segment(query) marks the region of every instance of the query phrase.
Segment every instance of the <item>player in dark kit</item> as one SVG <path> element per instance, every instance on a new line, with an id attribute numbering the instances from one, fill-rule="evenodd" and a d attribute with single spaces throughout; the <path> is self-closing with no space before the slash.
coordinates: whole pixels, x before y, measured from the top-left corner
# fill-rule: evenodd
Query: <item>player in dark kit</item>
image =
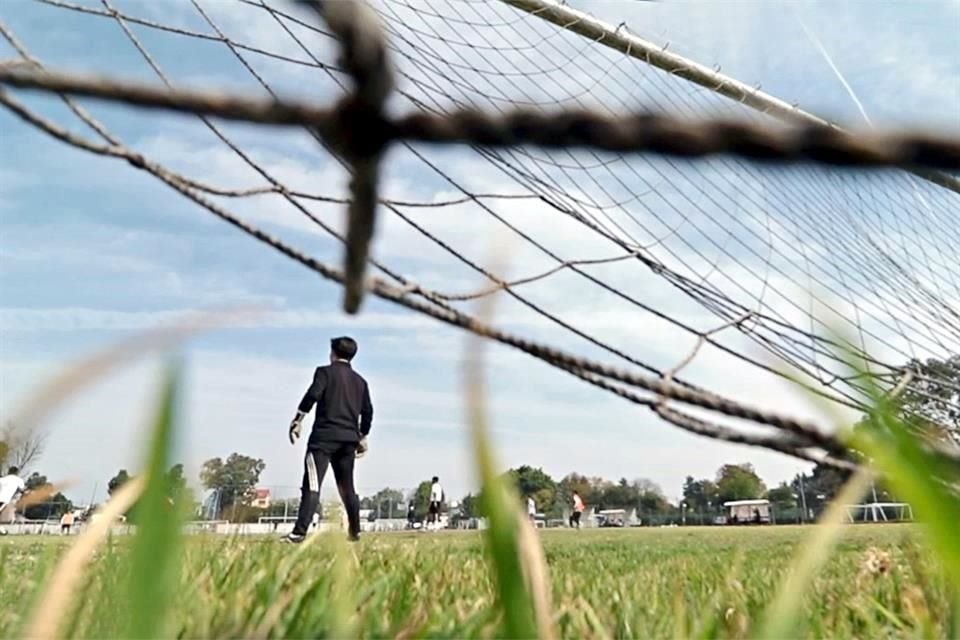
<path id="1" fill-rule="evenodd" d="M 303 542 L 319 502 L 320 487 L 328 466 L 332 466 L 335 479 L 348 519 L 350 540 L 357 540 L 360 532 L 359 501 L 355 491 L 353 475 L 355 459 L 367 452 L 367 437 L 371 429 L 373 412 L 368 385 L 364 379 L 352 369 L 351 363 L 358 350 L 356 341 L 348 337 L 331 339 L 330 365 L 316 368 L 311 386 L 307 390 L 289 427 L 290 444 L 295 444 L 300 435 L 302 419 L 316 405 L 314 424 L 308 440 L 301 491 L 301 499 L 297 520 L 292 531 L 284 540 L 295 543 Z"/>

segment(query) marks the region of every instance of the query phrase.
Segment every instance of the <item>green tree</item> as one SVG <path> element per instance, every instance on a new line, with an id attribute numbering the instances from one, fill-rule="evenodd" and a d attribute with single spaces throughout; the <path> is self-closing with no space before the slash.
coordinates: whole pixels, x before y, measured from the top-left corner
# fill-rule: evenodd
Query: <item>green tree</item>
<path id="1" fill-rule="evenodd" d="M 174 464 L 167 472 L 167 485 L 171 493 L 178 494 L 182 492 L 186 489 L 186 479 L 184 475 L 184 469 L 182 464 Z"/>
<path id="2" fill-rule="evenodd" d="M 578 493 L 584 501 L 588 501 L 589 495 L 591 491 L 591 484 L 589 479 L 585 476 L 575 473 L 570 473 L 562 479 L 558 484 L 558 493 L 564 505 L 564 511 L 568 511 L 571 509 L 574 491 Z"/>
<path id="3" fill-rule="evenodd" d="M 372 496 L 366 497 L 361 500 L 361 508 L 366 509 L 372 509 L 378 518 L 398 518 L 405 517 L 406 512 L 405 503 L 403 492 L 395 489 L 388 488 L 384 488 Z"/>
<path id="4" fill-rule="evenodd" d="M 525 497 L 532 496 L 537 506 L 538 511 L 546 511 L 554 505 L 557 488 L 557 483 L 546 473 L 540 468 L 534 468 L 526 465 L 507 471 L 521 496 Z"/>
<path id="5" fill-rule="evenodd" d="M 604 483 L 598 502 L 603 504 L 607 508 L 638 508 L 640 493 L 635 486 L 631 485 L 625 478 L 621 478 L 618 483 Z"/>
<path id="6" fill-rule="evenodd" d="M 29 505 L 24 509 L 23 514 L 27 519 L 34 520 L 43 520 L 53 518 L 58 518 L 66 512 L 73 510 L 73 503 L 62 492 L 58 492 L 42 502 Z"/>
<path id="7" fill-rule="evenodd" d="M 939 440 L 950 440 L 960 445 L 960 390 L 960 354 L 949 357 L 945 361 L 931 358 L 925 361 L 911 360 L 906 367 L 916 374 L 914 379 L 898 398 L 901 416 L 920 433 Z"/>
<path id="8" fill-rule="evenodd" d="M 692 476 L 687 476 L 683 488 L 683 498 L 688 507 L 691 511 L 701 513 L 708 512 L 713 508 L 717 506 L 719 502 L 718 490 L 716 485 L 713 481 L 706 479 L 695 480 Z"/>
<path id="9" fill-rule="evenodd" d="M 781 482 L 781 484 L 774 488 L 769 490 L 767 497 L 776 510 L 784 510 L 793 509 L 798 505 L 795 497 L 794 488 L 785 482 Z"/>
<path id="10" fill-rule="evenodd" d="M 799 501 L 801 508 L 805 503 L 808 510 L 812 510 L 815 514 L 820 512 L 839 492 L 846 483 L 850 476 L 850 472 L 819 464 L 814 467 L 812 474 L 802 474 L 802 483 L 799 475 L 794 479 L 791 485 L 797 495 L 801 497 Z"/>
<path id="11" fill-rule="evenodd" d="M 175 464 L 166 472 L 166 482 L 169 489 L 169 500 L 174 501 L 187 500 L 192 501 L 193 497 L 186 486 L 186 479 L 183 474 L 183 464 Z M 121 469 L 107 482 L 107 490 L 110 497 L 135 477 L 130 475 L 126 469 Z M 137 503 L 134 503 L 124 514 L 129 522 L 136 522 Z"/>
<path id="12" fill-rule="evenodd" d="M 232 453 L 225 461 L 218 457 L 205 461 L 201 467 L 200 478 L 202 484 L 206 489 L 217 491 L 219 496 L 219 508 L 221 516 L 228 509 L 241 506 L 249 501 L 265 467 L 263 460 L 236 453 Z"/>
<path id="13" fill-rule="evenodd" d="M 32 472 L 24 481 L 26 491 L 33 491 L 45 487 L 50 484 L 46 476 L 42 475 L 37 472 Z"/>
<path id="14" fill-rule="evenodd" d="M 418 520 L 425 518 L 428 512 L 429 508 L 431 485 L 431 480 L 425 480 L 419 484 L 412 497 L 415 508 L 415 515 Z"/>
<path id="15" fill-rule="evenodd" d="M 664 514 L 672 511 L 673 507 L 669 502 L 660 486 L 648 479 L 642 478 L 634 480 L 633 485 L 637 494 L 637 503 L 636 507 L 638 512 L 646 515 L 653 514 Z"/>
<path id="16" fill-rule="evenodd" d="M 73 509 L 73 504 L 64 494 L 58 492 L 42 502 L 30 505 L 24 509 L 23 514 L 27 519 L 36 520 L 43 520 L 49 518 L 57 518 L 65 512 Z M 26 492 L 47 489 L 50 485 L 46 476 L 34 471 L 24 481 Z"/>
<path id="17" fill-rule="evenodd" d="M 461 500 L 460 509 L 461 517 L 466 518 L 473 518 L 480 517 L 479 501 L 479 497 L 469 493 Z"/>
<path id="18" fill-rule="evenodd" d="M 109 480 L 107 485 L 108 495 L 112 495 L 128 482 L 131 478 L 126 469 L 121 469 Z"/>
<path id="19" fill-rule="evenodd" d="M 766 487 L 750 463 L 735 465 L 724 465 L 718 470 L 716 484 L 720 503 L 728 501 L 751 499 L 758 499 L 766 493 Z"/>

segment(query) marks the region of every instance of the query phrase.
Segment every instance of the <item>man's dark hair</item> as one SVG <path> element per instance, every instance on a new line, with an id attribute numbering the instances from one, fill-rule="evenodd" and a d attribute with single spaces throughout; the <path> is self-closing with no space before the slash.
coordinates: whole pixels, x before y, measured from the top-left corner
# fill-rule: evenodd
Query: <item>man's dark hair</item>
<path id="1" fill-rule="evenodd" d="M 352 360 L 358 351 L 358 346 L 355 340 L 349 337 L 344 336 L 335 338 L 331 340 L 331 350 L 337 358 L 348 361 Z"/>
<path id="2" fill-rule="evenodd" d="M 439 482 L 439 477 L 435 476 L 432 479 L 432 483 L 436 483 Z"/>
<path id="3" fill-rule="evenodd" d="M 8 475 L 15 475 L 19 472 L 19 468 L 15 466 L 11 466 L 8 470 Z"/>

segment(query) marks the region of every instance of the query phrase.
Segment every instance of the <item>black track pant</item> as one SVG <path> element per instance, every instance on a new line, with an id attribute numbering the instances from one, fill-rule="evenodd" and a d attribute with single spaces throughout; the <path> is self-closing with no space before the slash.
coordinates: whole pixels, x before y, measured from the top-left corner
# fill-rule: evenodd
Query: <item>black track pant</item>
<path id="1" fill-rule="evenodd" d="M 304 472 L 301 489 L 301 500 L 296 523 L 293 530 L 294 534 L 305 535 L 319 504 L 319 491 L 328 466 L 332 467 L 338 490 L 348 517 L 350 536 L 358 536 L 360 531 L 359 501 L 355 490 L 353 476 L 357 443 L 339 442 L 323 442 L 308 450 L 305 457 Z"/>

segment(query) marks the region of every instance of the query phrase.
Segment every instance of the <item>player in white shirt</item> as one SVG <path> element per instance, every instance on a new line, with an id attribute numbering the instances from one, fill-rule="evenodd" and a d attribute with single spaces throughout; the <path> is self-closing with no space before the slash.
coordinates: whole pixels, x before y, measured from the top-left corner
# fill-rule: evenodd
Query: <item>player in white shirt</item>
<path id="1" fill-rule="evenodd" d="M 527 502 L 527 507 L 528 515 L 531 521 L 534 522 L 536 517 L 536 505 L 533 497 L 528 495 Z"/>
<path id="2" fill-rule="evenodd" d="M 439 528 L 439 517 L 444 496 L 442 487 L 439 482 L 439 478 L 434 476 L 431 482 L 429 507 L 428 509 L 427 528 L 436 530 L 435 529 Z"/>
<path id="3" fill-rule="evenodd" d="M 25 491 L 25 482 L 18 476 L 19 470 L 17 467 L 10 467 L 6 476 L 0 477 L 0 518 L 11 503 L 14 503 L 19 496 Z M 6 534 L 6 530 L 2 530 L 2 534 Z"/>
<path id="4" fill-rule="evenodd" d="M 573 511 L 570 516 L 569 525 L 572 528 L 580 529 L 581 524 L 580 522 L 582 513 L 585 509 L 585 505 L 581 497 L 575 490 L 573 493 Z"/>

